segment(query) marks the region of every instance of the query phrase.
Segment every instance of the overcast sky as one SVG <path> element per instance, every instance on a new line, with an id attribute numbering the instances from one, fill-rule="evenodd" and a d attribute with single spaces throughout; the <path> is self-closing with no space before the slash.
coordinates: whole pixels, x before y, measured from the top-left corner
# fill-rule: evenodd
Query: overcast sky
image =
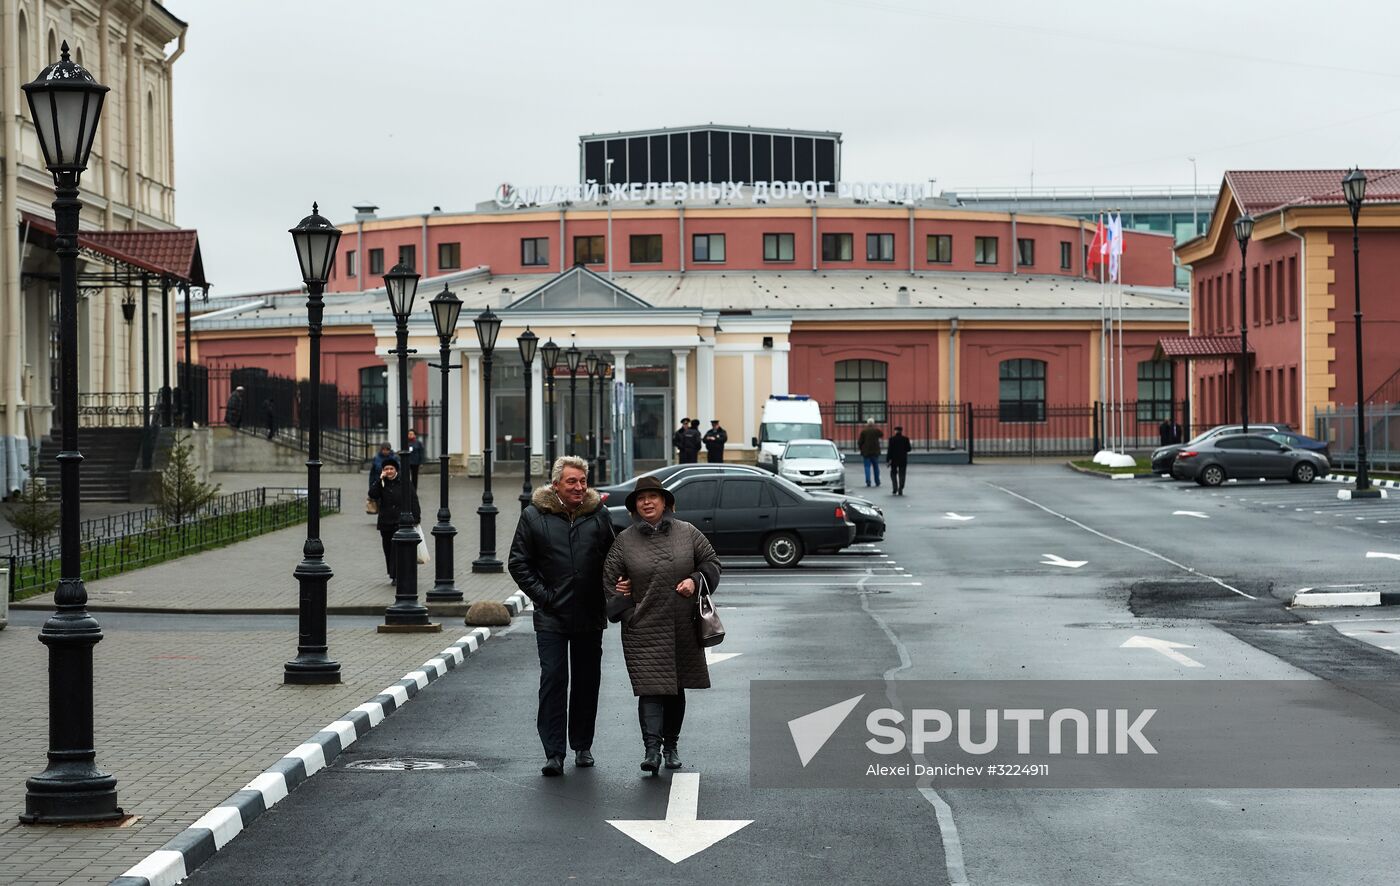
<path id="1" fill-rule="evenodd" d="M 938 188 L 1053 186 L 1191 186 L 1193 156 L 1201 186 L 1215 188 L 1225 169 L 1400 166 L 1400 67 L 1394 52 L 1400 6 L 1392 3 L 1234 2 L 1195 0 L 1102 3 L 989 0 L 978 4 L 905 0 L 708 0 L 700 4 L 626 0 L 483 3 L 440 0 L 166 0 L 170 11 L 189 22 L 186 53 L 174 66 L 177 221 L 199 229 L 207 273 L 221 295 L 300 284 L 287 230 L 318 200 L 332 221 L 349 221 L 354 202 L 374 202 L 384 215 L 470 209 L 506 180 L 521 186 L 575 181 L 579 134 L 707 123 L 832 130 L 843 133 L 843 179 L 915 182 L 936 178 Z"/>

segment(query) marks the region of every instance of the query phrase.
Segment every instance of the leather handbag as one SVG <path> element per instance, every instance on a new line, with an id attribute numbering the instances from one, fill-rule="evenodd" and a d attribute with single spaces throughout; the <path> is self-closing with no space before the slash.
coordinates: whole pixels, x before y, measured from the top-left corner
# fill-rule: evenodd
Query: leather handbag
<path id="1" fill-rule="evenodd" d="M 725 630 L 710 595 L 707 583 L 702 572 L 696 611 L 694 619 L 697 639 L 700 646 L 705 647 L 717 646 L 724 641 Z"/>

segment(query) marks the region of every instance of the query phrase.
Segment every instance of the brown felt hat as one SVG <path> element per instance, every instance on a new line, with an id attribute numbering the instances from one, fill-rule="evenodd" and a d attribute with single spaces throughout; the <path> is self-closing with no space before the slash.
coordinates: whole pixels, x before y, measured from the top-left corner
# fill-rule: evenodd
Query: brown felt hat
<path id="1" fill-rule="evenodd" d="M 635 514 L 636 510 L 635 506 L 638 495 L 644 492 L 658 492 L 664 497 L 667 509 L 674 509 L 675 501 L 674 496 L 671 491 L 663 487 L 661 483 L 654 477 L 643 477 L 637 480 L 634 490 L 626 497 L 625 504 L 628 511 Z"/>

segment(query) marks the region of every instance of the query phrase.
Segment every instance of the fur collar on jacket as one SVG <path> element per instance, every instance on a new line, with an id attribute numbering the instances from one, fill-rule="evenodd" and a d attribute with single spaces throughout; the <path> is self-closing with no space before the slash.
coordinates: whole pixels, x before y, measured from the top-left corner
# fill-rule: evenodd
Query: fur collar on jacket
<path id="1" fill-rule="evenodd" d="M 547 514 L 556 514 L 568 518 L 568 514 L 552 485 L 547 484 L 535 489 L 531 498 L 531 503 L 541 512 Z M 573 516 L 574 519 L 588 516 L 598 510 L 603 502 L 600 496 L 594 489 L 589 488 L 582 503 Z"/>

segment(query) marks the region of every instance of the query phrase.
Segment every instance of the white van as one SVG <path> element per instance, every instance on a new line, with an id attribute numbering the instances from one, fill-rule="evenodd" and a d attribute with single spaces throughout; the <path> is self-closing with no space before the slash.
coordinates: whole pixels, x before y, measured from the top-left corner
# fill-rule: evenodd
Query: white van
<path id="1" fill-rule="evenodd" d="M 758 467 L 776 472 L 778 458 L 786 442 L 798 439 L 822 439 L 822 422 L 819 404 L 808 395 L 799 394 L 770 395 L 764 405 L 759 436 L 752 440 L 752 445 L 758 448 L 756 463 Z"/>

